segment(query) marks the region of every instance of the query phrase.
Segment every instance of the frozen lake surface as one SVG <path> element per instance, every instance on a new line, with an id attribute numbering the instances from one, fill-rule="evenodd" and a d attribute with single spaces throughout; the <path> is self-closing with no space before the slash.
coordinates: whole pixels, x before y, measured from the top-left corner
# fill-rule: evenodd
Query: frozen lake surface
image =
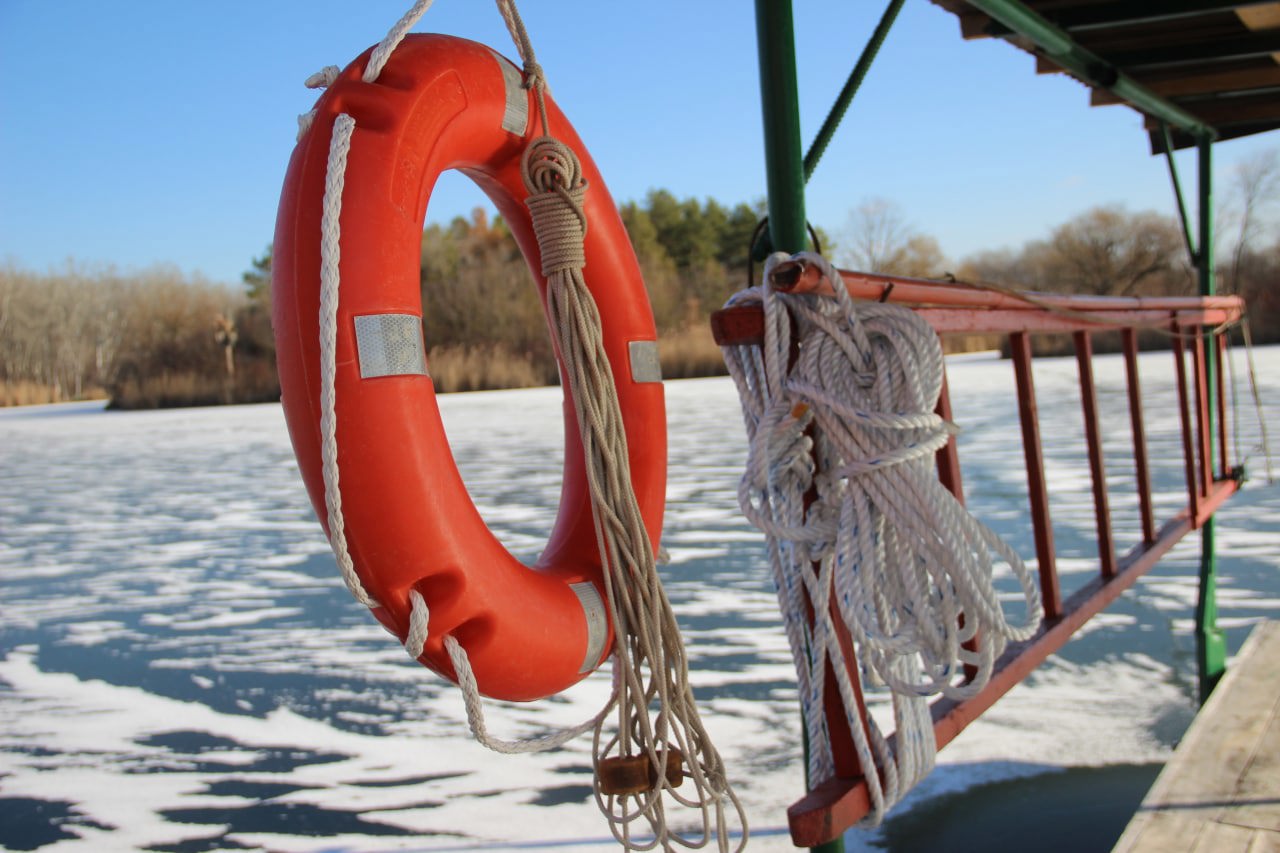
<path id="1" fill-rule="evenodd" d="M 68 851 L 607 849 L 607 829 L 590 798 L 590 739 L 542 755 L 500 757 L 471 742 L 457 688 L 416 665 L 347 593 L 306 499 L 278 405 L 122 413 L 104 412 L 98 403 L 0 410 L 0 846 L 15 850 Z M 1200 538 L 1192 534 L 1156 569 L 943 752 L 938 769 L 881 830 L 850 833 L 851 849 L 914 849 L 923 824 L 950 849 L 1018 849 L 1056 820 L 1079 849 L 1095 849 L 1084 827 L 1098 799 L 1100 845 L 1119 814 L 1135 805 L 1193 715 L 1195 687 L 1193 617 Z M 736 395 L 727 378 L 667 383 L 671 451 L 663 576 L 687 640 L 703 717 L 747 806 L 757 850 L 791 850 L 784 809 L 803 791 L 794 677 L 759 536 L 740 516 L 734 495 L 746 447 Z M 558 388 L 441 397 L 455 453 L 483 514 L 514 554 L 535 556 L 556 514 L 562 447 Z M 1007 361 L 965 358 L 949 366 L 968 505 L 1027 557 L 1033 556 L 1011 368 Z M 1220 621 L 1234 652 L 1255 621 L 1280 617 L 1280 489 L 1265 485 L 1261 457 L 1254 457 L 1252 482 L 1220 513 Z M 1035 368 L 1064 592 L 1095 572 L 1094 525 L 1073 359 L 1042 359 Z M 1149 437 L 1160 518 L 1185 503 L 1169 354 L 1143 356 Z M 1121 551 L 1139 538 L 1121 360 L 1102 356 L 1097 362 L 1113 506 Z M 502 736 L 525 736 L 590 717 L 607 694 L 607 677 L 596 676 L 561 697 L 530 705 L 491 703 L 490 726 Z M 1255 353 L 1269 422 L 1280 423 L 1280 347 Z M 1257 425 L 1238 352 L 1240 444 L 1257 444 Z"/>

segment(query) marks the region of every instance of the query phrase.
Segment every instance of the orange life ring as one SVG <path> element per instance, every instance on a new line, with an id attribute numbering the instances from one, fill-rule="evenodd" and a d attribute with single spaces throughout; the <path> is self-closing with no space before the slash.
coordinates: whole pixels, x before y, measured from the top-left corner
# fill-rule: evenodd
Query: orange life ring
<path id="1" fill-rule="evenodd" d="M 343 193 L 335 389 L 340 489 L 349 551 L 379 620 L 403 641 L 408 631 L 411 589 L 422 594 L 430 609 L 429 638 L 420 661 L 442 675 L 457 680 L 441 641 L 452 634 L 467 652 L 481 693 L 495 698 L 532 701 L 561 691 L 597 667 L 613 646 L 576 416 L 566 389 L 564 478 L 557 522 L 536 566 L 524 566 L 496 540 L 470 499 L 448 447 L 422 343 L 419 255 L 427 204 L 436 179 L 446 169 L 462 170 L 491 198 L 522 249 L 545 301 L 539 251 L 525 204 L 519 159 L 538 125 L 533 99 L 515 65 L 483 45 L 444 35 L 410 35 L 397 47 L 375 83 L 360 80 L 369 52 L 345 68 L 320 99 L 313 122 L 293 153 L 285 181 L 275 233 L 273 269 L 273 320 L 286 421 L 312 504 L 327 527 L 320 443 L 319 319 L 322 207 L 329 145 L 336 115 L 344 112 L 355 119 Z M 576 133 L 548 96 L 547 109 L 553 133 L 577 152 L 588 184 L 584 205 L 588 220 L 584 275 L 597 305 L 624 422 L 633 485 L 651 543 L 657 548 L 664 509 L 666 438 L 663 388 L 657 372 L 655 327 L 639 268 L 617 209 Z"/>

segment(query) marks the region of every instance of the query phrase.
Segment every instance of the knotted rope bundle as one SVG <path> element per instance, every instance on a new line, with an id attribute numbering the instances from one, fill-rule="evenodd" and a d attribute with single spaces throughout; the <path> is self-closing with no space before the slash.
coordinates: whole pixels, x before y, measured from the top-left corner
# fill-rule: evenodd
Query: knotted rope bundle
<path id="1" fill-rule="evenodd" d="M 746 470 L 740 484 L 739 500 L 746 517 L 767 535 L 770 561 L 796 667 L 810 751 L 808 773 L 811 787 L 835 774 L 824 707 L 825 669 L 829 662 L 872 799 L 874 823 L 934 766 L 935 741 L 926 696 L 966 697 L 982 690 L 1006 641 L 1026 639 L 1036 631 L 1042 615 L 1038 587 L 1016 553 L 970 514 L 936 479 L 933 456 L 956 429 L 933 412 L 941 387 L 944 361 L 935 332 L 911 310 L 888 304 L 852 302 L 835 269 L 818 256 L 776 254 L 766 263 L 766 285 L 736 294 L 730 305 L 762 302 L 765 315 L 765 346 L 725 347 L 724 356 L 740 393 L 749 440 Z M 870 714 L 863 718 L 837 637 L 836 617 L 849 629 L 862 671 L 891 689 L 898 748 L 892 751 Z M 779 263 L 817 264 L 836 286 L 836 298 L 775 292 L 767 282 Z M 1006 618 L 993 585 L 995 566 L 1005 563 L 1019 582 L 1026 607 L 1026 619 L 1015 626 Z M 977 673 L 966 679 L 966 665 Z"/>

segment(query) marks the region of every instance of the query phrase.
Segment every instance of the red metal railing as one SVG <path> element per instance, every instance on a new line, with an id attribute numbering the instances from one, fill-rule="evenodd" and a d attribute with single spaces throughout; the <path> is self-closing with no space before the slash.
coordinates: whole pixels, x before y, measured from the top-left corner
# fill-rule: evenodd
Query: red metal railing
<path id="1" fill-rule="evenodd" d="M 959 333 L 997 333 L 1007 335 L 1015 374 L 1031 515 L 1045 616 L 1041 629 L 1031 639 L 1008 645 L 984 690 L 964 701 L 938 699 L 931 706 L 938 749 L 942 748 L 1147 571 L 1188 532 L 1199 527 L 1238 487 L 1238 472 L 1232 469 L 1226 437 L 1223 371 L 1217 370 L 1217 466 L 1211 452 L 1207 339 L 1221 361 L 1227 343 L 1222 328 L 1240 318 L 1244 305 L 1238 297 L 1096 297 L 1026 294 L 961 283 L 943 283 L 841 271 L 845 286 L 854 297 L 900 303 L 913 307 L 941 335 Z M 1071 332 L 1075 345 L 1097 529 L 1100 568 L 1097 576 L 1063 600 L 1059 584 L 1032 368 L 1031 334 Z M 1171 334 L 1188 494 L 1188 506 L 1156 527 L 1138 369 L 1138 328 L 1160 328 Z M 1142 541 L 1120 557 L 1115 553 L 1093 368 L 1092 332 L 1119 330 L 1124 358 Z M 838 776 L 817 786 L 787 811 L 795 845 L 812 847 L 837 837 L 871 810 L 864 773 L 853 753 L 846 718 L 838 699 L 826 709 Z M 720 310 L 712 316 L 712 332 L 720 345 L 760 345 L 763 341 L 763 313 L 757 305 Z M 960 500 L 964 500 L 957 447 L 954 438 L 937 453 L 940 481 Z M 810 267 L 792 285 L 793 291 L 831 293 L 831 283 Z M 951 418 L 950 393 L 944 377 L 938 413 Z M 847 666 L 861 701 L 856 668 L 850 654 Z"/>

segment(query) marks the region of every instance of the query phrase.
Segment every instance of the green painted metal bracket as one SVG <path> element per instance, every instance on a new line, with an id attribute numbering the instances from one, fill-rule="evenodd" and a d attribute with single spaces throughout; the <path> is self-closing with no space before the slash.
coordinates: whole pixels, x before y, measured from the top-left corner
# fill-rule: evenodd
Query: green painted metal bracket
<path id="1" fill-rule="evenodd" d="M 803 160 L 804 180 L 808 182 L 832 137 L 876 57 L 896 18 L 906 0 L 890 0 L 887 7 L 827 117 L 818 132 Z"/>
<path id="2" fill-rule="evenodd" d="M 1215 293 L 1214 267 L 1211 153 L 1216 131 L 1174 104 L 1159 97 L 1081 45 L 1067 33 L 1017 0 L 967 0 L 969 5 L 981 11 L 1011 31 L 1029 39 L 1042 54 L 1092 86 L 1105 89 L 1161 123 L 1162 140 L 1178 200 L 1185 239 L 1197 269 L 1201 295 L 1209 296 Z M 1203 701 L 1225 671 L 1226 649 L 1224 636 L 1216 623 L 1217 610 L 1216 595 L 1217 573 L 1215 546 L 1216 522 L 1211 516 L 1202 526 L 1202 548 L 1196 616 L 1196 636 L 1200 694 Z M 1193 241 L 1172 154 L 1173 147 L 1170 126 L 1194 138 L 1198 149 L 1199 192 L 1198 239 Z M 1216 357 L 1210 334 L 1206 338 L 1206 366 L 1208 377 L 1209 438 L 1211 459 L 1216 408 Z"/>
<path id="3" fill-rule="evenodd" d="M 969 5 L 982 11 L 1010 30 L 1031 40 L 1045 56 L 1094 87 L 1105 88 L 1140 111 L 1161 122 L 1164 147 L 1176 193 L 1186 242 L 1199 273 L 1200 293 L 1206 297 L 1215 294 L 1214 269 L 1212 189 L 1212 142 L 1217 136 L 1216 131 L 1177 106 L 1150 91 L 1078 43 L 1071 36 L 1017 0 L 968 0 Z M 1196 636 L 1200 697 L 1205 700 L 1225 671 L 1226 653 L 1225 639 L 1217 624 L 1216 520 L 1211 516 L 1202 526 L 1202 548 L 1196 616 Z M 1193 137 L 1197 142 L 1199 182 L 1198 238 L 1193 242 L 1173 158 L 1170 126 Z M 1211 459 L 1216 408 L 1216 350 L 1209 335 L 1206 345 L 1210 450 Z"/>
<path id="4" fill-rule="evenodd" d="M 1216 518 L 1211 516 L 1201 527 L 1202 543 L 1198 598 L 1196 609 L 1196 639 L 1200 698 L 1203 703 L 1226 671 L 1226 639 L 1217 624 L 1217 600 Z M 1201 296 L 1213 296 L 1216 290 L 1213 238 L 1212 141 L 1201 137 L 1198 146 L 1199 198 L 1198 273 Z M 1205 349 L 1208 394 L 1205 403 L 1208 409 L 1209 458 L 1214 458 L 1217 381 L 1216 349 L 1211 334 L 1206 334 Z"/>
<path id="5" fill-rule="evenodd" d="M 769 224 L 768 233 L 752 247 L 753 260 L 762 260 L 774 249 L 798 253 L 806 247 L 806 228 L 804 186 L 811 176 L 878 53 L 905 0 L 891 0 L 808 151 L 800 158 L 800 130 L 794 28 L 790 0 L 756 0 L 756 19 L 764 130 Z"/>
<path id="6" fill-rule="evenodd" d="M 770 251 L 800 252 L 804 250 L 806 236 L 803 162 L 800 131 L 793 17 L 790 0 L 756 0 L 756 24 L 764 134 L 769 224 L 768 243 L 763 252 L 752 251 L 759 257 Z"/>
<path id="7" fill-rule="evenodd" d="M 1169 101 L 1158 96 L 1079 44 L 1067 33 L 1017 0 L 967 0 L 969 5 L 981 11 L 1011 30 L 1031 40 L 1043 54 L 1070 72 L 1093 86 L 1107 89 L 1142 112 L 1200 140 L 1211 140 L 1217 137 L 1216 131 Z"/>
<path id="8" fill-rule="evenodd" d="M 1163 151 L 1165 155 L 1175 196 L 1185 244 L 1193 267 L 1199 269 L 1200 265 L 1198 250 L 1192 235 L 1190 221 L 1174 156 L 1174 148 L 1168 125 L 1162 121 L 1160 126 L 1163 140 Z"/>
<path id="9" fill-rule="evenodd" d="M 793 15 L 790 0 L 756 0 L 755 7 L 765 151 L 769 226 L 767 238 L 751 248 L 753 256 L 760 259 L 770 251 L 800 252 L 805 249 L 806 227 L 804 188 L 805 177 L 801 145 Z M 843 839 L 838 839 L 810 849 L 815 853 L 844 853 Z"/>

